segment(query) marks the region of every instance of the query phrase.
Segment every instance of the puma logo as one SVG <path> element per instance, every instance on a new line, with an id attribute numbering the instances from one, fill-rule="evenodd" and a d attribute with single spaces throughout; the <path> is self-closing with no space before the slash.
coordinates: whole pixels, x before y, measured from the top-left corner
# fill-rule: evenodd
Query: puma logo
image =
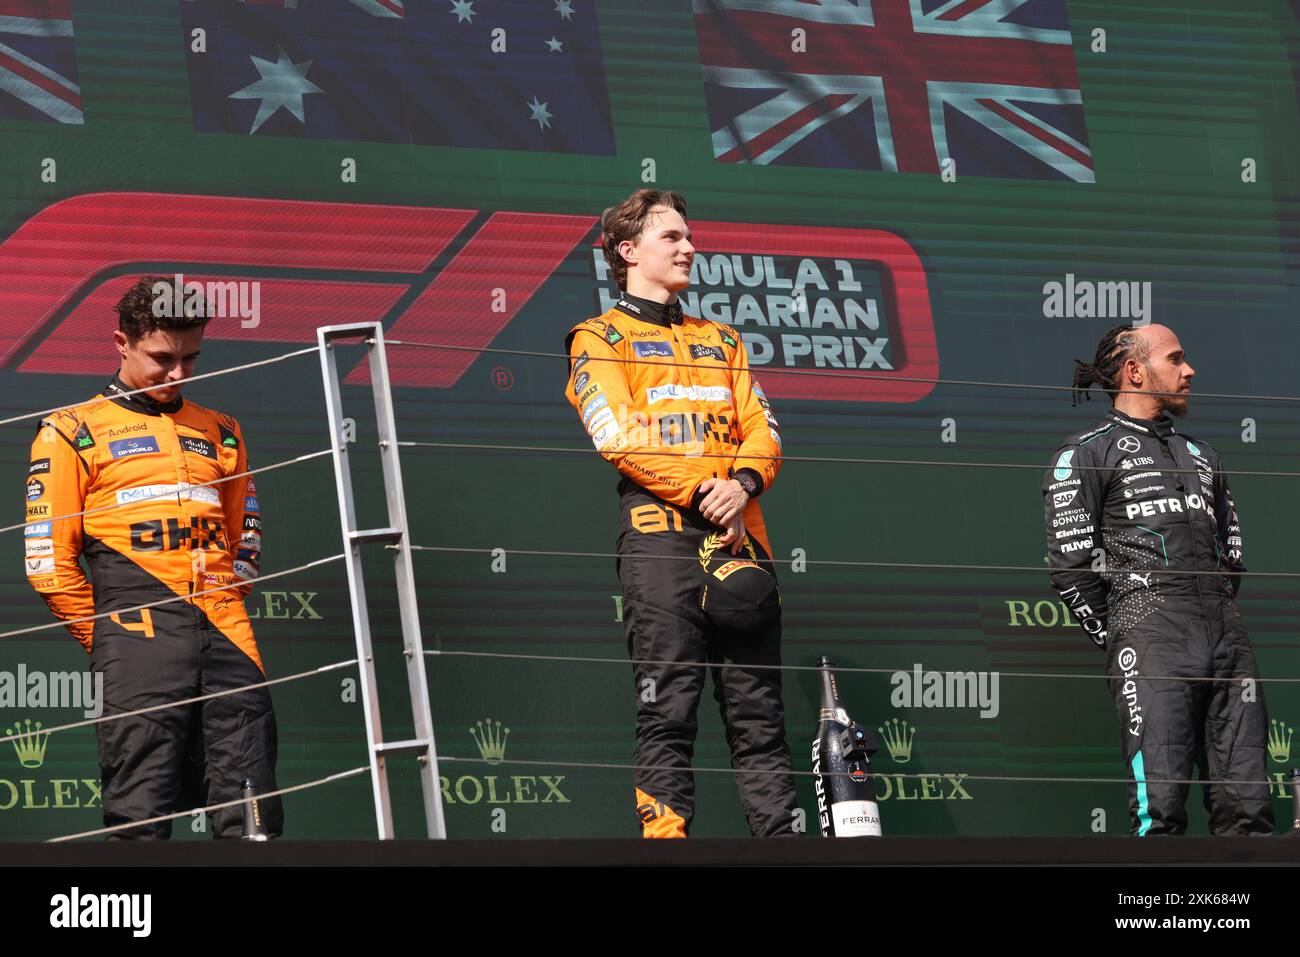
<path id="1" fill-rule="evenodd" d="M 1140 575 L 1133 573 L 1128 574 L 1130 579 L 1140 582 L 1144 587 L 1149 588 L 1151 584 L 1150 579 L 1153 573 L 1149 572 L 1144 575 Z"/>

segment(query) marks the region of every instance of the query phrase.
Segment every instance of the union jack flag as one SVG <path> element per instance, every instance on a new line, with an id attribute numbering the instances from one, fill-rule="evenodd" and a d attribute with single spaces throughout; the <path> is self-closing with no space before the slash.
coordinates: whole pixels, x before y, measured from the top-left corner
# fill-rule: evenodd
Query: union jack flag
<path id="1" fill-rule="evenodd" d="M 0 0 L 0 119 L 36 120 L 75 124 L 84 123 L 80 88 L 77 79 L 70 0 Z"/>
<path id="2" fill-rule="evenodd" d="M 957 175 L 1096 182 L 1064 0 L 693 0 L 715 159 L 724 162 L 935 173 L 946 158 L 954 161 Z"/>

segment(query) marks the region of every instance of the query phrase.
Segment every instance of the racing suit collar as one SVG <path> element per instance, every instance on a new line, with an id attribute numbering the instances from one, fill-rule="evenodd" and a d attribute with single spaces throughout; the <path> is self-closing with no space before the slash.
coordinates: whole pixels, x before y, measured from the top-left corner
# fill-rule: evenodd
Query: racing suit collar
<path id="1" fill-rule="evenodd" d="M 1140 419 L 1126 414 L 1112 407 L 1109 414 L 1113 420 L 1142 432 L 1154 435 L 1163 442 L 1176 432 L 1171 419 L 1163 414 L 1155 419 Z"/>
<path id="2" fill-rule="evenodd" d="M 113 397 L 112 401 L 124 408 L 143 414 L 156 416 L 165 413 L 174 413 L 180 410 L 185 400 L 179 395 L 169 403 L 160 403 L 143 392 L 132 395 L 123 396 L 118 393 L 133 391 L 120 378 L 119 374 L 115 374 L 104 392 Z"/>
<path id="3" fill-rule="evenodd" d="M 661 303 L 623 292 L 615 307 L 630 317 L 665 327 L 675 324 L 681 324 L 683 320 L 683 313 L 679 302 L 674 298 L 671 302 Z"/>

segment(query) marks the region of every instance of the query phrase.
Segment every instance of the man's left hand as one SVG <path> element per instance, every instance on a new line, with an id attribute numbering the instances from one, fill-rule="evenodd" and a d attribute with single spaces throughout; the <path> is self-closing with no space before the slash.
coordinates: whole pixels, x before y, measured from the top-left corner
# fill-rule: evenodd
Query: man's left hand
<path id="1" fill-rule="evenodd" d="M 732 524 L 742 513 L 749 500 L 749 496 L 738 482 L 733 479 L 724 479 L 710 478 L 700 484 L 698 491 L 706 493 L 700 505 L 700 511 L 704 518 L 717 526 L 726 527 Z"/>

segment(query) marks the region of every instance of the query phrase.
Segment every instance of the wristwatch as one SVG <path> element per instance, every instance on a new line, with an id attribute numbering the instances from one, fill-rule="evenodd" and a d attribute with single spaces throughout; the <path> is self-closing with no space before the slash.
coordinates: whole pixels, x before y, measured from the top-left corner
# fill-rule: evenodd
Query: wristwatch
<path id="1" fill-rule="evenodd" d="M 732 478 L 740 484 L 742 488 L 751 499 L 755 498 L 762 492 L 762 483 L 752 470 L 748 469 L 741 469 L 733 474 Z"/>

